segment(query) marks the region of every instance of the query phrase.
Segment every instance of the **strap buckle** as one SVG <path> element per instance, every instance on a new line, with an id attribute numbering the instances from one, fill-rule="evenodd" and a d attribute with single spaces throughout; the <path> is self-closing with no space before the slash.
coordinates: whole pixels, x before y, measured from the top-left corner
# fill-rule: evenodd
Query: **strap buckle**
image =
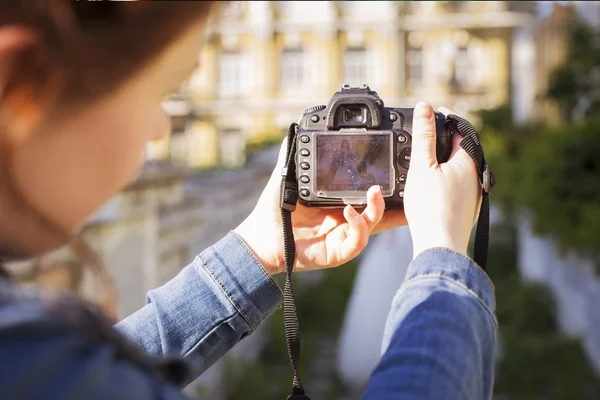
<path id="1" fill-rule="evenodd" d="M 491 189 L 494 185 L 494 179 L 493 174 L 489 167 L 487 163 L 484 164 L 484 169 L 482 175 L 482 181 L 484 193 L 489 194 Z"/>
<path id="2" fill-rule="evenodd" d="M 280 208 L 291 212 L 295 211 L 298 198 L 298 186 L 297 182 L 289 181 L 284 177 L 282 180 L 280 188 Z M 288 170 L 285 167 L 284 170 Z"/>

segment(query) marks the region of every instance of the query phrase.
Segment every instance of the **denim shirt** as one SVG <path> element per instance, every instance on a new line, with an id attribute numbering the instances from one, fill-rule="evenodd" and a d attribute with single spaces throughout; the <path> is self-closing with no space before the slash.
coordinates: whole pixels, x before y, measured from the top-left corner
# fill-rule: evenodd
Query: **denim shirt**
<path id="1" fill-rule="evenodd" d="M 141 346 L 149 355 L 181 356 L 193 366 L 193 373 L 189 380 L 195 379 L 243 338 L 253 332 L 261 322 L 282 305 L 283 296 L 281 291 L 265 269 L 245 244 L 233 231 L 222 239 L 199 255 L 174 278 L 161 287 L 148 292 L 146 306 L 117 324 L 116 328 Z"/>
<path id="2" fill-rule="evenodd" d="M 431 249 L 422 253 L 410 265 L 404 282 L 395 295 L 388 318 L 382 350 L 382 358 L 369 380 L 364 395 L 364 399 L 490 399 L 492 392 L 496 324 L 493 286 L 483 271 L 469 258 L 446 249 Z M 201 254 L 172 280 L 148 293 L 146 306 L 116 325 L 116 329 L 136 343 L 150 356 L 181 356 L 193 365 L 193 372 L 186 383 L 196 378 L 244 337 L 252 333 L 260 323 L 282 305 L 282 294 L 267 272 L 237 235 L 232 232 Z M 159 380 L 136 366 L 115 358 L 115 351 L 103 344 L 85 345 L 77 332 L 63 331 L 35 321 L 47 321 L 43 307 L 17 305 L 0 308 L 0 390 L 5 399 L 181 399 L 185 398 L 175 385 Z"/>
<path id="3" fill-rule="evenodd" d="M 369 380 L 364 395 L 365 399 L 489 399 L 492 393 L 497 323 L 495 316 L 494 288 L 488 277 L 471 259 L 447 249 L 438 248 L 422 252 L 409 266 L 404 282 L 394 298 L 386 325 L 382 350 L 382 359 Z M 253 332 L 258 324 L 281 305 L 282 294 L 263 267 L 239 238 L 231 233 L 200 255 L 175 278 L 162 287 L 149 292 L 148 303 L 144 308 L 118 324 L 117 328 L 141 345 L 148 353 L 162 355 L 175 354 L 182 355 L 196 365 L 195 372 L 200 374 L 245 336 Z"/>

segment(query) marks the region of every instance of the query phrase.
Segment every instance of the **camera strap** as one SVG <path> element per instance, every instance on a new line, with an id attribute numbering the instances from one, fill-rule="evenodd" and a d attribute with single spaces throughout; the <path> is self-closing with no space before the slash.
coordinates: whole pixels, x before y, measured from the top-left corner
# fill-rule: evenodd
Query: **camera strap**
<path id="1" fill-rule="evenodd" d="M 490 208 L 489 205 L 489 194 L 495 183 L 494 176 L 487 163 L 484 156 L 484 152 L 478 135 L 472 124 L 463 118 L 453 114 L 446 116 L 445 128 L 451 130 L 453 134 L 459 134 L 463 138 L 460 143 L 461 148 L 472 158 L 476 166 L 478 175 L 482 186 L 482 199 L 478 221 L 475 236 L 473 259 L 485 272 L 487 268 L 490 226 L 489 221 Z"/>
<path id="2" fill-rule="evenodd" d="M 280 201 L 284 242 L 284 255 L 286 270 L 284 289 L 284 303 L 283 301 L 285 334 L 288 353 L 290 360 L 293 374 L 292 393 L 286 400 L 310 400 L 304 391 L 299 374 L 300 345 L 299 324 L 291 276 L 295 260 L 296 250 L 291 218 L 291 214 L 296 208 L 298 196 L 298 186 L 296 178 L 296 165 L 295 161 L 297 124 L 293 123 L 289 127 L 287 139 L 287 148 L 285 162 L 282 172 L 282 178 L 280 196 Z"/>
<path id="3" fill-rule="evenodd" d="M 296 166 L 295 159 L 296 147 L 297 123 L 292 123 L 288 130 L 285 162 L 282 172 L 282 178 L 280 194 L 280 203 L 283 229 L 284 247 L 284 255 L 286 271 L 284 290 L 284 325 L 287 348 L 293 374 L 292 393 L 286 400 L 310 400 L 304 391 L 299 374 L 300 346 L 299 324 L 296 305 L 291 278 L 295 261 L 296 250 L 292 224 L 291 214 L 296 208 L 298 197 L 298 186 L 296 178 Z M 445 122 L 446 129 L 450 129 L 454 134 L 458 134 L 463 138 L 459 144 L 475 162 L 482 189 L 482 201 L 476 230 L 473 260 L 485 271 L 487 267 L 489 236 L 489 196 L 490 190 L 494 185 L 494 177 L 485 160 L 484 153 L 476 130 L 468 121 L 456 115 L 448 115 Z"/>

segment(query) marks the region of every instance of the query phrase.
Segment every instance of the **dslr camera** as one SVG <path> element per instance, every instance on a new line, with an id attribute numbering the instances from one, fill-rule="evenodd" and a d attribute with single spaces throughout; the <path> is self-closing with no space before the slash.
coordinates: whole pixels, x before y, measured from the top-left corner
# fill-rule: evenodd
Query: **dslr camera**
<path id="1" fill-rule="evenodd" d="M 327 105 L 319 105 L 308 108 L 300 120 L 296 140 L 296 172 L 299 200 L 304 206 L 326 208 L 343 207 L 347 204 L 359 206 L 366 205 L 366 193 L 372 185 L 380 185 L 387 208 L 402 208 L 404 190 L 411 154 L 413 109 L 385 107 L 381 98 L 366 85 L 355 87 L 344 85 L 341 90 L 335 93 Z M 445 115 L 436 111 L 437 159 L 440 164 L 448 160 L 452 145 L 452 132 L 445 127 Z"/>

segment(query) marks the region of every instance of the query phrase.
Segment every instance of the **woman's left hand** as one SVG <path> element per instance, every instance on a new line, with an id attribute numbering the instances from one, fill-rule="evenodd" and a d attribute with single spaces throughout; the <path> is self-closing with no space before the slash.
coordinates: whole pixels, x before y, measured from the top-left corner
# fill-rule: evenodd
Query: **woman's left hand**
<path id="1" fill-rule="evenodd" d="M 407 224 L 403 210 L 384 210 L 385 206 L 382 194 L 379 186 L 374 186 L 369 189 L 367 196 L 367 205 L 360 214 L 350 204 L 342 209 L 325 209 L 304 207 L 298 202 L 296 210 L 292 214 L 292 222 L 296 246 L 296 259 L 294 267 L 296 271 L 301 271 L 335 267 L 354 259 L 367 244 L 369 235 Z M 281 148 L 277 164 L 254 210 L 234 231 L 240 236 L 271 275 L 285 271 L 282 224 L 280 206 L 281 171 L 284 164 L 287 138 Z"/>

